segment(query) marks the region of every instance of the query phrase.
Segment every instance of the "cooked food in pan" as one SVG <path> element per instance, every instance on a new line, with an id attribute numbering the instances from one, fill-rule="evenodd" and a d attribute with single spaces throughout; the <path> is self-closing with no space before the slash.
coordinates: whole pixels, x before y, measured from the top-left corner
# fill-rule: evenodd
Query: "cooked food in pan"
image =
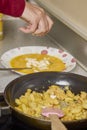
<path id="1" fill-rule="evenodd" d="M 27 67 L 30 69 L 24 69 L 18 70 L 18 71 L 26 74 L 38 72 L 49 71 L 62 71 L 66 69 L 65 63 L 63 63 L 63 61 L 61 59 L 54 56 L 52 56 L 45 54 L 23 54 L 25 55 L 16 56 L 16 57 L 12 59 L 10 63 L 11 67 L 16 68 L 22 68 Z"/>
<path id="2" fill-rule="evenodd" d="M 76 120 L 85 119 L 87 118 L 87 92 L 83 91 L 79 92 L 81 93 L 75 94 L 73 93 L 68 86 L 63 87 L 65 88 L 60 88 L 62 87 L 55 85 L 53 85 L 48 87 L 50 88 L 45 91 L 41 92 L 32 91 L 31 89 L 28 89 L 25 94 L 20 96 L 20 97 L 15 99 L 15 103 L 16 103 L 15 109 L 16 109 L 21 112 L 23 112 L 23 113 L 33 117 L 37 117 L 40 118 L 45 119 L 45 117 L 43 117 L 41 113 L 42 113 L 42 109 L 47 107 L 48 108 L 50 107 L 57 108 L 63 111 L 64 115 L 61 119 L 63 121 L 72 121 Z M 49 120 L 50 119 L 46 117 L 46 119 L 47 119 Z"/>

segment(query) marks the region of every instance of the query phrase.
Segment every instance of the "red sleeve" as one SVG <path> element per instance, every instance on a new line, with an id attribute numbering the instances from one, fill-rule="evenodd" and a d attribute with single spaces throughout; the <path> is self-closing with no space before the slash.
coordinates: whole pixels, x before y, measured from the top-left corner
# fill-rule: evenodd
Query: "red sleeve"
<path id="1" fill-rule="evenodd" d="M 25 6 L 25 0 L 0 0 L 0 13 L 1 13 L 15 17 L 20 17 L 22 14 L 24 10 Z"/>

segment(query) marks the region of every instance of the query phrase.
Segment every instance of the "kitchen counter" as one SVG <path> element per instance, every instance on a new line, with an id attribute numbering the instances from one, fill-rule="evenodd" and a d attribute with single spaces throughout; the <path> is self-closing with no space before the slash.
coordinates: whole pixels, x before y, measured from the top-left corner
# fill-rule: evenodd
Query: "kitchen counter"
<path id="1" fill-rule="evenodd" d="M 4 38 L 1 42 L 0 40 L 0 56 L 5 52 L 9 50 L 17 47 L 26 46 L 46 46 L 57 47 L 57 46 L 53 41 L 51 38 L 50 40 L 48 36 L 44 37 L 37 37 L 27 34 L 25 34 L 19 31 L 18 28 L 23 25 L 26 23 L 24 23 L 20 20 L 19 19 L 15 20 L 16 19 L 7 17 L 4 21 Z M 13 72 L 9 71 L 0 71 L 0 92 L 3 92 L 4 90 L 4 89 L 9 82 L 14 79 L 20 76 L 20 75 L 17 74 Z M 0 67 L 4 67 L 1 64 L 0 62 Z"/>
<path id="2" fill-rule="evenodd" d="M 21 21 L 22 20 L 16 19 L 16 20 L 12 18 L 13 19 L 8 20 L 10 19 L 4 20 L 4 38 L 1 42 L 0 40 L 0 56 L 5 52 L 11 49 L 22 46 L 45 46 L 64 49 L 58 42 L 59 41 L 55 41 L 55 39 L 54 39 L 49 35 L 47 35 L 43 37 L 36 37 L 29 34 L 25 34 L 19 31 L 18 28 L 19 27 L 22 25 L 26 24 Z M 21 76 L 21 75 L 14 73 L 16 72 L 6 71 L 0 71 L 0 93 L 4 93 L 3 92 L 7 84 L 14 79 L 20 76 Z M 87 72 L 77 63 L 77 64 L 76 68 L 71 71 L 73 73 L 81 74 L 82 75 L 87 76 Z M 0 67 L 4 67 L 1 64 L 0 62 Z"/>
<path id="3" fill-rule="evenodd" d="M 85 0 L 84 1 L 80 0 L 64 0 L 66 1 L 62 0 L 36 0 L 39 4 L 43 6 L 57 18 L 73 30 L 82 37 L 86 40 L 87 40 L 87 14 L 86 16 L 87 8 L 87 1 Z"/>

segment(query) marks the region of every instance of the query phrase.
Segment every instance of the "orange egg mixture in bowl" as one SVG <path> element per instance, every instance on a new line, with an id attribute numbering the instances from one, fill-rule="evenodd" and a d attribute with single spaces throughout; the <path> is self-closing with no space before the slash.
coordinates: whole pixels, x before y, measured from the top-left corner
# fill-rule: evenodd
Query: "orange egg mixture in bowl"
<path id="1" fill-rule="evenodd" d="M 25 67 L 30 69 L 22 69 L 16 71 L 18 71 L 25 74 L 33 73 L 37 72 L 50 71 L 62 71 L 66 68 L 65 64 L 60 58 L 53 56 L 52 56 L 45 54 L 23 54 L 25 55 L 20 55 L 15 57 L 11 59 L 10 64 L 11 67 L 16 68 L 23 68 Z"/>
<path id="2" fill-rule="evenodd" d="M 9 50 L 2 55 L 1 58 L 1 62 L 3 66 L 7 68 L 11 68 L 13 69 L 12 71 L 16 72 L 16 73 L 24 75 L 27 74 L 39 72 L 49 71 L 64 72 L 68 72 L 75 68 L 76 64 L 76 60 L 72 55 L 65 51 L 60 49 L 56 48 L 41 46 L 26 46 L 24 47 L 20 47 Z"/>

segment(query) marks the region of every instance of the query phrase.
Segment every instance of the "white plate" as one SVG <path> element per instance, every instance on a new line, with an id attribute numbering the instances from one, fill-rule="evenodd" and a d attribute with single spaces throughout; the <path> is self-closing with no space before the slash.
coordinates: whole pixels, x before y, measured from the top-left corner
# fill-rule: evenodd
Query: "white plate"
<path id="1" fill-rule="evenodd" d="M 66 69 L 62 72 L 68 72 L 75 68 L 76 64 L 76 61 L 74 57 L 68 53 L 62 50 L 56 48 L 41 46 L 24 46 L 26 47 L 21 47 L 12 49 L 6 52 L 2 55 L 0 60 L 1 60 L 2 65 L 7 68 L 10 67 L 11 67 L 10 64 L 10 60 L 15 57 L 23 54 L 37 53 L 40 54 L 44 53 L 49 55 L 58 57 L 59 58 L 65 63 L 66 67 Z M 22 73 L 15 71 L 17 73 L 22 74 Z"/>

